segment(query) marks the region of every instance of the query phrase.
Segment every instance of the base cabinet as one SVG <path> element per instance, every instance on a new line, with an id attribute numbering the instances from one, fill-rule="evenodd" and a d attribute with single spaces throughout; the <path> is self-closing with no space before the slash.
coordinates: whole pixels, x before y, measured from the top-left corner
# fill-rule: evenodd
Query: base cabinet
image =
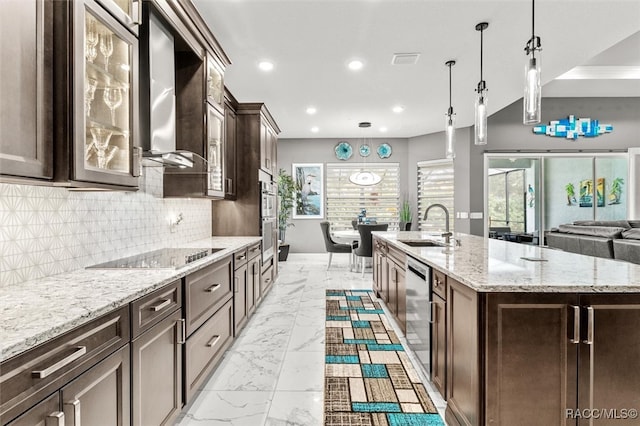
<path id="1" fill-rule="evenodd" d="M 64 426 L 64 414 L 58 410 L 60 410 L 60 398 L 59 393 L 55 393 L 48 398 L 33 407 L 8 424 L 8 426 Z"/>
<path id="2" fill-rule="evenodd" d="M 130 424 L 130 360 L 129 345 L 126 345 L 87 371 L 66 386 L 61 389 L 61 397 L 66 425 L 111 425 L 124 426 Z"/>
<path id="3" fill-rule="evenodd" d="M 131 345 L 132 353 L 132 425 L 137 426 L 173 424 L 173 420 L 179 415 L 183 405 L 182 390 L 182 338 L 182 310 L 179 309 L 133 341 Z"/>
<path id="4" fill-rule="evenodd" d="M 248 318 L 247 305 L 248 281 L 248 268 L 246 262 L 243 266 L 235 270 L 234 274 L 234 294 L 233 298 L 234 304 L 234 336 L 237 336 L 246 323 Z"/>

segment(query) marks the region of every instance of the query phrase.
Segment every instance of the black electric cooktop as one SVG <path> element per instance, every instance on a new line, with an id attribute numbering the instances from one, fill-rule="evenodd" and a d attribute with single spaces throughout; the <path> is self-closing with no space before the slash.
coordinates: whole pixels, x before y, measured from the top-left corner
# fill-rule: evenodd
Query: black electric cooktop
<path id="1" fill-rule="evenodd" d="M 178 269 L 185 266 L 190 263 L 203 258 L 223 249 L 221 248 L 165 248 L 156 250 L 103 263 L 87 267 L 89 269 Z"/>

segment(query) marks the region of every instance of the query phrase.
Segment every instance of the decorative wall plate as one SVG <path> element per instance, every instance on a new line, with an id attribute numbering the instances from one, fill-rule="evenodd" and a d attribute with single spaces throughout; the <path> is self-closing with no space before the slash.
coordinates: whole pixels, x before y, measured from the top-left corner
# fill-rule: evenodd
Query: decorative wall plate
<path id="1" fill-rule="evenodd" d="M 386 143 L 385 143 L 378 145 L 377 152 L 378 156 L 382 159 L 384 159 L 390 157 L 392 153 L 392 149 L 390 145 Z"/>
<path id="2" fill-rule="evenodd" d="M 359 151 L 361 157 L 367 157 L 370 155 L 371 151 L 370 146 L 365 144 L 365 145 L 360 146 Z"/>
<path id="3" fill-rule="evenodd" d="M 335 147 L 335 152 L 337 159 L 342 160 L 348 160 L 353 155 L 353 151 L 351 146 L 348 142 L 344 141 L 338 143 Z"/>

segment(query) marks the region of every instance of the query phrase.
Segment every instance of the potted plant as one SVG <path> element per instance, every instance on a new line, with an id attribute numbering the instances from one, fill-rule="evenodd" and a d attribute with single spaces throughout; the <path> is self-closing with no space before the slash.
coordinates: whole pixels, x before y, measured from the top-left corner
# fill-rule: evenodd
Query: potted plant
<path id="1" fill-rule="evenodd" d="M 411 231 L 412 217 L 411 206 L 408 200 L 406 199 L 402 202 L 399 217 L 400 221 L 399 228 L 400 231 Z"/>
<path id="2" fill-rule="evenodd" d="M 279 241 L 279 261 L 286 261 L 289 250 L 289 245 L 285 243 L 286 233 L 287 228 L 295 225 L 290 220 L 292 215 L 297 187 L 297 186 L 293 178 L 283 169 L 279 169 L 277 181 L 279 206 L 278 213 Z"/>

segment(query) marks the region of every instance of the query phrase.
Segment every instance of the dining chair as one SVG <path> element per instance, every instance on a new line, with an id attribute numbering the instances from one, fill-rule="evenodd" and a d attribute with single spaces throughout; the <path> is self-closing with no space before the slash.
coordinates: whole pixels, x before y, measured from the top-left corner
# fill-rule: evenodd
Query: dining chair
<path id="1" fill-rule="evenodd" d="M 357 247 L 353 248 L 353 254 L 356 256 L 361 257 L 362 271 L 362 276 L 364 276 L 365 262 L 366 258 L 372 258 L 372 231 L 387 231 L 388 227 L 387 223 L 384 224 L 359 224 L 358 229 L 360 236 L 360 241 Z"/>
<path id="2" fill-rule="evenodd" d="M 320 225 L 324 240 L 326 250 L 329 254 L 329 260 L 327 268 L 328 271 L 331 265 L 332 257 L 333 253 L 346 253 L 351 255 L 353 248 L 350 244 L 337 243 L 332 239 L 330 229 L 330 221 L 321 221 Z"/>

